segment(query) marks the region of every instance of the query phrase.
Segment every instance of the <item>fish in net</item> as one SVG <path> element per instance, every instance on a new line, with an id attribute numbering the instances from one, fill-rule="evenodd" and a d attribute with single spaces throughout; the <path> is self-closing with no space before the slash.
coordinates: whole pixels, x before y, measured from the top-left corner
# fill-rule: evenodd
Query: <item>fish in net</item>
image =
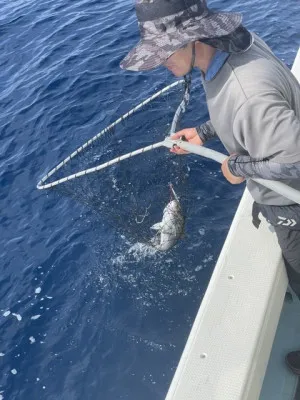
<path id="1" fill-rule="evenodd" d="M 132 241 L 141 243 L 163 251 L 170 249 L 183 236 L 185 217 L 188 206 L 188 166 L 185 157 L 180 157 L 168 151 L 161 143 L 174 132 L 180 130 L 179 123 L 189 101 L 190 91 L 190 81 L 187 77 L 184 81 L 178 81 L 158 92 L 120 118 L 76 150 L 47 174 L 38 184 L 39 189 L 53 190 L 60 195 L 68 196 L 87 207 L 101 224 Z"/>

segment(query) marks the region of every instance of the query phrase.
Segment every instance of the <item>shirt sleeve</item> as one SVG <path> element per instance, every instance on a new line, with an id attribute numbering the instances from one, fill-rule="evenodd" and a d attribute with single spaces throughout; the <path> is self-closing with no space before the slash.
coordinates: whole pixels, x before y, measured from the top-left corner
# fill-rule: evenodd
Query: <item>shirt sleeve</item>
<path id="1" fill-rule="evenodd" d="M 294 163 L 277 163 L 269 160 L 261 161 L 253 159 L 249 156 L 234 155 L 229 157 L 228 163 L 228 167 L 230 171 L 233 175 L 242 177 L 247 178 L 258 178 L 276 180 L 285 180 L 300 179 L 300 162 Z"/>
<path id="2" fill-rule="evenodd" d="M 217 134 L 210 120 L 205 123 L 201 124 L 200 126 L 196 127 L 197 132 L 201 139 L 203 143 L 216 136 L 217 136 Z"/>
<path id="3" fill-rule="evenodd" d="M 233 133 L 235 138 L 239 143 L 252 158 L 262 160 L 267 159 L 279 163 L 293 163 L 300 162 L 300 122 L 295 113 L 285 98 L 276 90 L 268 92 L 263 92 L 247 99 L 246 101 L 238 111 L 235 117 L 233 125 Z"/>

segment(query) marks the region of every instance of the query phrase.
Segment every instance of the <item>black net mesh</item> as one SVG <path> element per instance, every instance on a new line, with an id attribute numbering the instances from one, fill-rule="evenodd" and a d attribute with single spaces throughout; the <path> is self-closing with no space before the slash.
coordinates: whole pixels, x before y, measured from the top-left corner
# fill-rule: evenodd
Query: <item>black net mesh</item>
<path id="1" fill-rule="evenodd" d="M 162 220 L 164 209 L 173 197 L 169 185 L 171 183 L 180 200 L 181 212 L 183 216 L 187 213 L 189 203 L 187 174 L 188 168 L 186 157 L 181 157 L 170 153 L 168 149 L 164 147 L 138 155 L 102 170 L 70 181 L 59 185 L 49 190 L 54 190 L 61 195 L 66 195 L 85 205 L 101 223 L 110 227 L 119 235 L 124 235 L 127 239 L 151 245 L 156 232 L 150 228 L 156 223 Z M 163 140 L 170 132 L 170 127 L 176 110 L 183 97 L 184 91 L 184 85 L 179 85 L 146 105 L 102 136 L 55 173 L 46 183 L 49 183 L 64 177 L 109 161 L 114 158 L 135 150 Z"/>

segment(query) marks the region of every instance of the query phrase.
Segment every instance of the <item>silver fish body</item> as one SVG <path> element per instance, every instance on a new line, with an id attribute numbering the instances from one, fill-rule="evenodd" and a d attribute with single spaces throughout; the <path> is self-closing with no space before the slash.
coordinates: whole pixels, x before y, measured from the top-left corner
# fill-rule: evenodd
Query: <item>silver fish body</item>
<path id="1" fill-rule="evenodd" d="M 151 241 L 152 245 L 158 250 L 162 251 L 166 251 L 173 247 L 182 236 L 184 232 L 184 219 L 181 207 L 178 200 L 177 195 L 176 198 L 170 201 L 164 209 L 162 221 L 152 226 L 151 229 L 157 230 L 157 234 L 155 236 Z"/>

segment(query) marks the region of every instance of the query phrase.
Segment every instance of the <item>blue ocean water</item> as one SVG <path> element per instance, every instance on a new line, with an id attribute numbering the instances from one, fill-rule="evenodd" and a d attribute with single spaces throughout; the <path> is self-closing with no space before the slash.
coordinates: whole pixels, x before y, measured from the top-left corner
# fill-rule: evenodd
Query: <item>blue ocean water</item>
<path id="1" fill-rule="evenodd" d="M 119 62 L 138 39 L 138 31 L 132 1 L 110 1 L 14 0 L 8 2 L 1 0 L 0 31 L 1 35 L 0 48 L 0 202 L 0 266 L 1 270 L 0 291 L 0 399 L 55 399 L 72 400 L 84 398 L 94 400 L 159 400 L 164 398 L 235 211 L 244 186 L 233 187 L 225 182 L 216 163 L 200 160 L 190 175 L 199 198 L 199 207 L 190 234 L 171 252 L 156 258 L 142 257 L 126 252 L 126 247 L 114 233 L 95 228 L 85 219 L 82 208 L 64 197 L 58 198 L 49 193 L 36 191 L 36 183 L 47 171 L 82 143 L 153 92 L 153 87 L 161 87 L 175 80 L 163 69 L 137 74 L 119 70 Z M 300 25 L 299 0 L 227 2 L 223 0 L 209 3 L 216 8 L 243 12 L 245 25 L 263 37 L 281 59 L 291 66 L 300 43 L 299 30 Z M 200 86 L 199 120 L 208 118 L 202 90 Z M 216 143 L 216 149 L 222 150 L 221 144 Z"/>

